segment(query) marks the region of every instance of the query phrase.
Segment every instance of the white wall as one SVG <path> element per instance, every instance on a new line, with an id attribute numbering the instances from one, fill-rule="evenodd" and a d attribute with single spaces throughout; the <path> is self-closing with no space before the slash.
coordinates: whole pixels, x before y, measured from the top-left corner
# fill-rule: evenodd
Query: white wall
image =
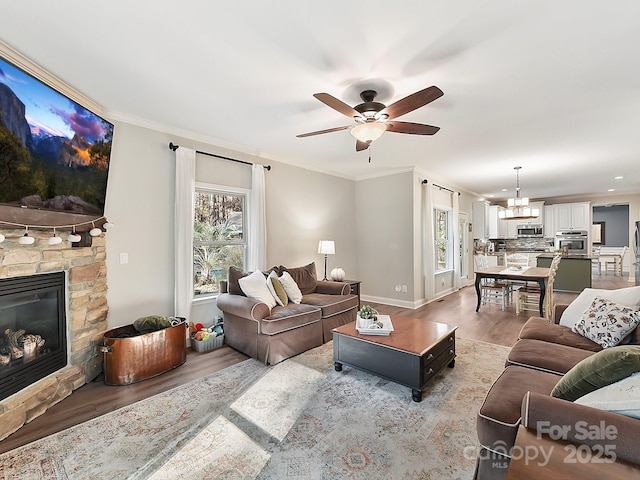
<path id="1" fill-rule="evenodd" d="M 301 266 L 315 261 L 319 279 L 324 275 L 324 256 L 317 253 L 319 240 L 334 240 L 336 255 L 328 255 L 327 275 L 336 266 L 343 268 L 348 279 L 356 279 L 360 276 L 356 260 L 357 252 L 355 234 L 356 225 L 355 192 L 355 181 L 318 173 L 284 164 L 273 163 L 274 169 L 266 174 L 267 234 L 267 265 Z"/>
<path id="2" fill-rule="evenodd" d="M 107 232 L 106 237 L 109 316 L 108 323 L 110 328 L 131 323 L 138 317 L 154 314 L 163 315 L 173 314 L 173 289 L 174 281 L 173 258 L 173 227 L 174 155 L 168 148 L 169 141 L 173 139 L 164 134 L 125 124 L 119 123 L 115 125 L 105 211 L 106 218 L 116 226 Z M 129 264 L 119 264 L 119 253 L 128 253 Z"/>
<path id="3" fill-rule="evenodd" d="M 414 247 L 414 172 L 408 172 L 358 181 L 356 185 L 356 238 L 358 262 L 358 270 L 362 277 L 361 294 L 373 301 L 409 307 L 413 306 L 416 282 L 414 277 L 416 269 L 420 271 L 420 258 L 416 258 Z M 406 285 L 407 292 L 395 292 L 395 285 Z"/>
<path id="4" fill-rule="evenodd" d="M 115 127 L 105 215 L 116 226 L 108 232 L 106 241 L 108 278 L 109 328 L 132 323 L 136 318 L 150 314 L 173 315 L 174 267 L 173 239 L 175 155 L 167 146 L 171 142 L 204 151 L 242 160 L 272 165 L 272 170 L 266 173 L 268 239 L 267 244 L 267 265 L 299 266 L 315 261 L 319 276 L 323 274 L 323 257 L 316 252 L 319 239 L 333 239 L 336 243 L 336 255 L 329 257 L 329 270 L 337 265 L 345 269 L 348 277 L 358 278 L 355 241 L 355 182 L 259 158 L 169 134 L 118 122 Z M 198 154 L 196 165 L 196 180 L 204 182 L 250 188 L 250 166 Z M 203 302 L 194 307 L 191 320 L 207 322 L 220 313 L 215 307 L 215 302 Z M 119 264 L 120 253 L 128 253 L 129 264 Z"/>

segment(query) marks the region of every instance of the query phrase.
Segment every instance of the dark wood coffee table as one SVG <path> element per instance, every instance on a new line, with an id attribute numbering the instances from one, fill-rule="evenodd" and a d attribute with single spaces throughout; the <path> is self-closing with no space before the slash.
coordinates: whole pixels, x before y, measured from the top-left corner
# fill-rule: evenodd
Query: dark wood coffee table
<path id="1" fill-rule="evenodd" d="M 441 323 L 398 316 L 390 316 L 395 330 L 388 336 L 362 335 L 357 332 L 355 322 L 350 323 L 333 329 L 334 365 L 336 371 L 341 371 L 343 364 L 382 377 L 411 388 L 413 401 L 420 402 L 422 398 L 422 390 L 429 381 L 446 366 L 453 368 L 455 364 L 455 332 L 457 327 Z"/>

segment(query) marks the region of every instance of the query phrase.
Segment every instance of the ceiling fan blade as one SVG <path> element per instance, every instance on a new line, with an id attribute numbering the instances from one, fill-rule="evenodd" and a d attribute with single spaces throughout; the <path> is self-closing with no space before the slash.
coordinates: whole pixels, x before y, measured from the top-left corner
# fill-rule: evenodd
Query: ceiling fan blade
<path id="1" fill-rule="evenodd" d="M 380 114 L 387 114 L 391 120 L 392 119 L 408 113 L 429 103 L 444 95 L 444 93 L 437 86 L 432 86 L 414 93 L 390 105 L 381 111 Z"/>
<path id="2" fill-rule="evenodd" d="M 337 127 L 329 129 L 328 129 L 312 132 L 296 135 L 296 137 L 300 138 L 312 136 L 322 134 L 328 133 L 345 130 L 351 127 L 353 125 L 350 125 L 346 126 Z"/>
<path id="3" fill-rule="evenodd" d="M 348 117 L 353 118 L 362 116 L 360 113 L 347 104 L 327 93 L 317 93 L 313 95 L 313 96 L 330 107 L 347 116 Z"/>
<path id="4" fill-rule="evenodd" d="M 387 123 L 387 131 L 398 133 L 408 134 L 425 135 L 433 135 L 439 131 L 440 127 L 428 125 L 409 122 L 393 121 Z"/>
<path id="5" fill-rule="evenodd" d="M 366 142 L 363 142 L 359 140 L 357 140 L 356 143 L 356 151 L 361 151 L 365 150 L 370 147 L 369 146 L 370 144 Z"/>

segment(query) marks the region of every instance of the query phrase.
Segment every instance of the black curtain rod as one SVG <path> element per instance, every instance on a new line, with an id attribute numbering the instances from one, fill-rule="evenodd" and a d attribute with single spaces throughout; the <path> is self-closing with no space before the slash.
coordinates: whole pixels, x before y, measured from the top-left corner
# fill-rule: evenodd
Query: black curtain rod
<path id="1" fill-rule="evenodd" d="M 433 186 L 438 188 L 441 190 L 446 190 L 452 193 L 456 193 L 459 197 L 460 193 L 461 192 L 456 192 L 446 187 L 441 186 L 436 184 L 432 184 Z M 428 184 L 428 180 L 427 179 L 423 179 L 425 180 L 422 180 L 422 184 Z"/>
<path id="2" fill-rule="evenodd" d="M 238 163 L 249 165 L 253 165 L 253 163 L 228 157 L 210 153 L 196 150 L 196 154 L 197 153 L 213 157 L 231 161 Z M 175 152 L 181 146 L 171 143 L 170 141 L 169 145 L 169 149 Z M 270 165 L 267 165 L 263 167 L 268 171 L 272 170 Z"/>

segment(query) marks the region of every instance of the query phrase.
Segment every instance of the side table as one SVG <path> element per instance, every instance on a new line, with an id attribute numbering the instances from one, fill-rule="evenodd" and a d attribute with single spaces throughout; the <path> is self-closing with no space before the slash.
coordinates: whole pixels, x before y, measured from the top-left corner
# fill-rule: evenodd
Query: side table
<path id="1" fill-rule="evenodd" d="M 361 281 L 355 280 L 348 280 L 346 279 L 342 282 L 349 284 L 351 289 L 350 293 L 354 295 L 357 295 L 358 299 L 358 308 L 360 308 L 360 287 Z"/>

